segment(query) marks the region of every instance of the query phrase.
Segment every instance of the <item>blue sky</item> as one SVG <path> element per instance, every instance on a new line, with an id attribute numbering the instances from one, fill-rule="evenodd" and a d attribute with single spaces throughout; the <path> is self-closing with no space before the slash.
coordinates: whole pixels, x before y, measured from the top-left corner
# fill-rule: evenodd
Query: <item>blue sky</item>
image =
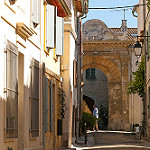
<path id="1" fill-rule="evenodd" d="M 109 27 L 120 27 L 121 25 L 121 23 L 124 18 L 124 12 L 123 10 L 119 11 L 105 10 L 89 10 L 88 15 L 87 13 L 87 18 L 83 20 L 83 23 L 88 20 L 93 19 L 98 19 L 103 21 Z M 135 5 L 137 4 L 139 0 L 89 0 L 89 7 L 109 7 L 126 6 Z M 137 18 L 132 16 L 132 9 L 131 11 L 130 9 L 126 11 L 126 15 L 127 25 L 129 27 L 137 27 Z M 121 9 L 116 9 L 119 10 Z"/>

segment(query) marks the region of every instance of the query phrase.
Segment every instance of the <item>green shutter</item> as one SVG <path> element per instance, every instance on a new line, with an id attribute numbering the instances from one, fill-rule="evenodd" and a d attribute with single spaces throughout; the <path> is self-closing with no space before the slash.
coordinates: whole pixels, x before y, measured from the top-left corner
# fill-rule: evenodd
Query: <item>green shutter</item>
<path id="1" fill-rule="evenodd" d="M 95 68 L 88 68 L 90 69 L 86 69 L 86 78 L 90 78 L 88 79 L 92 78 L 91 79 L 97 78 L 95 76 Z"/>
<path id="2" fill-rule="evenodd" d="M 95 68 L 91 68 L 91 78 L 95 78 Z"/>
<path id="3" fill-rule="evenodd" d="M 86 69 L 86 78 L 90 78 L 90 69 Z"/>

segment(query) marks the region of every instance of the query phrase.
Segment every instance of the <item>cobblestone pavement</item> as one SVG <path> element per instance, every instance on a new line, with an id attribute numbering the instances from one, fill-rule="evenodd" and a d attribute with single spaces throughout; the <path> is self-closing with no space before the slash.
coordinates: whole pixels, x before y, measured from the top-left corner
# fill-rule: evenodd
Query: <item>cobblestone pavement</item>
<path id="1" fill-rule="evenodd" d="M 74 144 L 74 148 L 76 148 L 76 150 L 87 150 L 85 149 L 94 150 L 150 150 L 150 143 L 142 140 L 138 140 L 133 133 L 129 132 L 117 131 L 99 131 L 91 132 L 89 131 L 87 135 L 88 135 L 88 143 L 85 145 L 81 144 L 75 145 Z M 81 140 L 82 142 L 80 143 L 83 143 L 84 139 L 84 137 L 82 137 Z"/>

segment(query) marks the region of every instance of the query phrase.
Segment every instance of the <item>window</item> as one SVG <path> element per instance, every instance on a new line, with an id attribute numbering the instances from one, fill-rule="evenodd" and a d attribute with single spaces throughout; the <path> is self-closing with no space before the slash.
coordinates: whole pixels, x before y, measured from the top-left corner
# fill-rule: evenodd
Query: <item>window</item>
<path id="1" fill-rule="evenodd" d="M 31 74 L 31 95 L 30 99 L 31 109 L 31 132 L 30 130 L 32 137 L 36 137 L 39 136 L 39 62 L 34 59 L 32 59 Z"/>
<path id="2" fill-rule="evenodd" d="M 9 138 L 17 138 L 18 136 L 18 49 L 15 45 L 8 41 L 7 44 L 7 48 L 6 46 L 7 51 L 6 58 L 6 92 L 7 96 L 6 107 L 6 137 Z"/>
<path id="3" fill-rule="evenodd" d="M 95 73 L 95 68 L 88 68 L 90 69 L 86 69 L 86 78 L 91 79 L 95 79 L 96 78 Z"/>

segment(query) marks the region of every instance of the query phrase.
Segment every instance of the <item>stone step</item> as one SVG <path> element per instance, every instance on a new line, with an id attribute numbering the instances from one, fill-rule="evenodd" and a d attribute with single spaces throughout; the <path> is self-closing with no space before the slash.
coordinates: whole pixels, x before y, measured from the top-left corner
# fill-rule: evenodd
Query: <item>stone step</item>
<path id="1" fill-rule="evenodd" d="M 150 150 L 150 148 L 143 147 L 139 147 L 138 149 L 138 147 L 134 148 L 136 147 L 112 147 L 114 148 L 110 147 L 111 148 L 106 147 L 108 148 L 91 148 L 88 150 Z M 84 149 L 83 148 L 83 150 L 84 150 Z"/>
<path id="2" fill-rule="evenodd" d="M 59 150 L 76 150 L 76 148 L 67 148 L 63 147 L 65 148 L 59 148 Z"/>

